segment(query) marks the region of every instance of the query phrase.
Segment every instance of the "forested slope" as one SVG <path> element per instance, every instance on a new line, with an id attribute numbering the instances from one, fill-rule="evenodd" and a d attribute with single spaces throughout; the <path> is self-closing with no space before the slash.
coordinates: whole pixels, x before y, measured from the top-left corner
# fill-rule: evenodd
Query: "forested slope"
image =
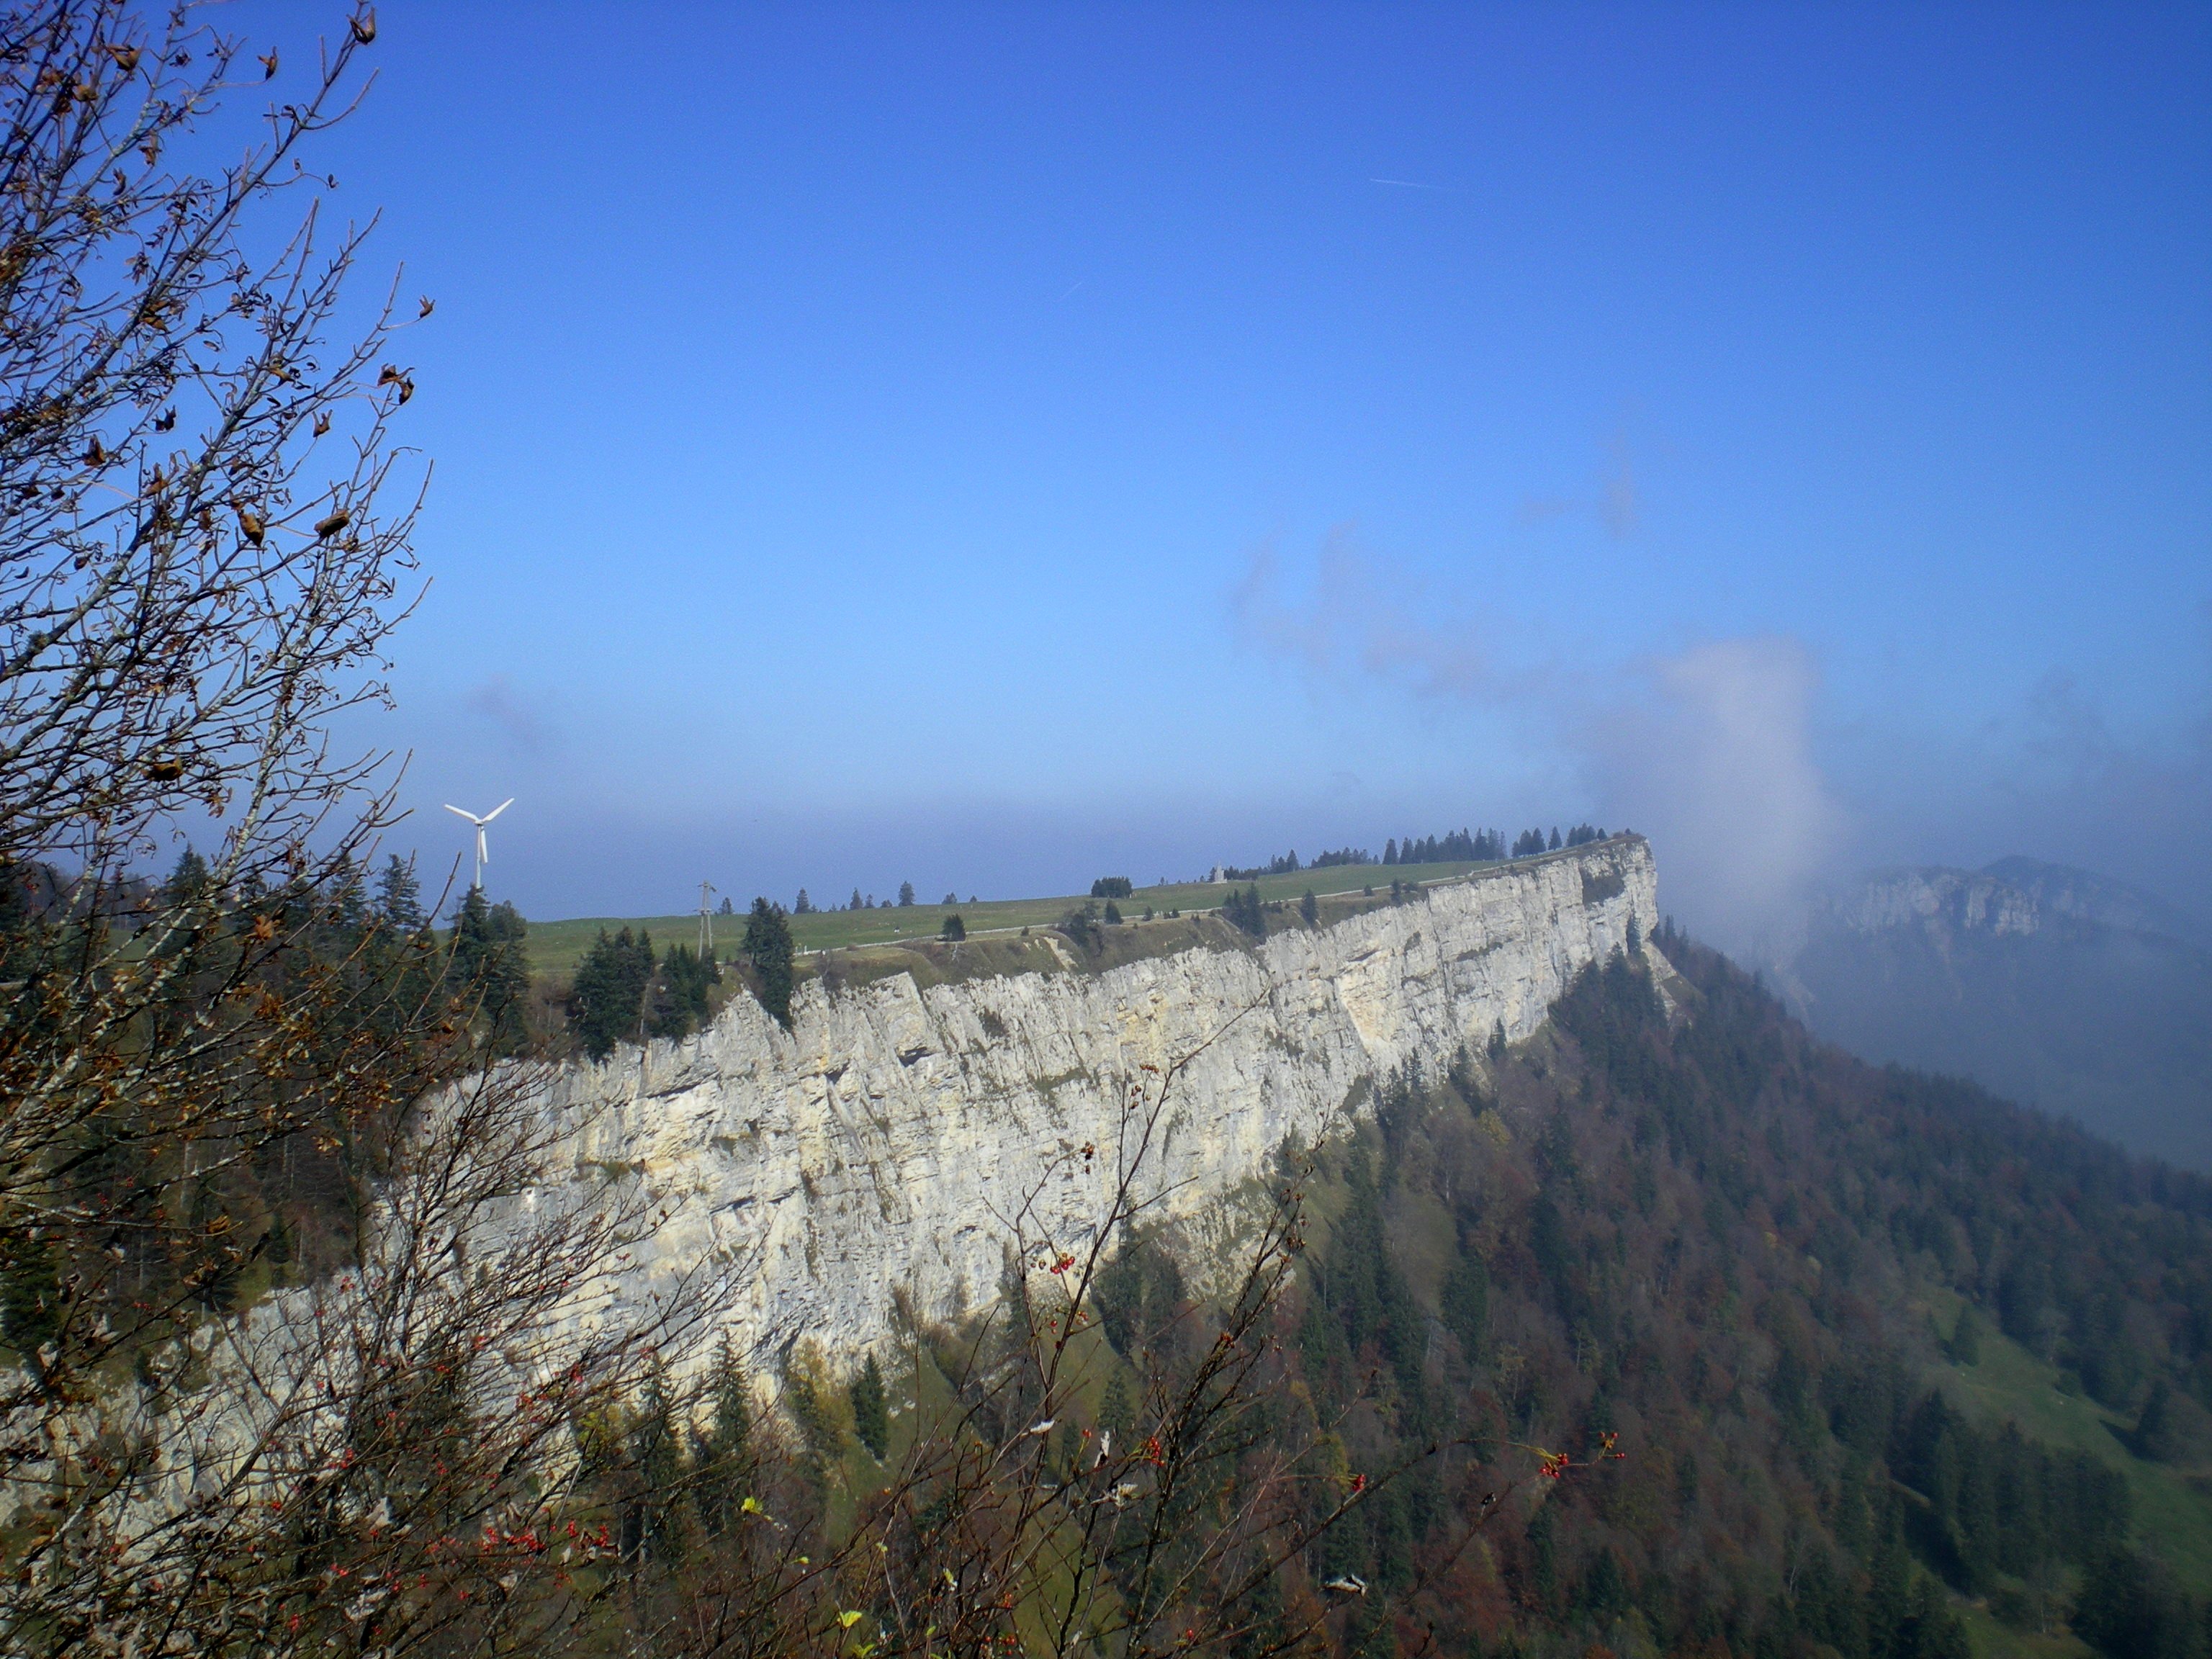
<path id="1" fill-rule="evenodd" d="M 1314 1259 L 1295 1310 L 1300 1408 L 1341 1429 L 1349 1468 L 1392 1470 L 1358 1524 L 1327 1541 L 1325 1570 L 1355 1572 L 1372 1587 L 1346 1619 L 1350 1645 L 1459 1652 L 1601 1640 L 1618 1649 L 1905 1656 L 1990 1650 L 2065 1651 L 2070 1626 L 2112 1654 L 2199 1652 L 2212 1504 L 2186 1478 L 2204 1448 L 2177 1431 L 2096 1447 L 2037 1439 L 2003 1386 L 1960 1388 L 1990 1358 L 2040 1373 L 2124 1426 L 2189 1419 L 2212 1388 L 2212 1188 L 1951 1081 L 1866 1066 L 1809 1037 L 1756 982 L 1712 953 L 1670 933 L 1659 941 L 1695 992 L 1672 1025 L 1649 978 L 1622 958 L 1583 975 L 1536 1039 L 1439 1078 L 1397 1078 L 1356 1144 L 1322 1155 Z M 1464 1542 L 1515 1442 L 1586 1453 L 1611 1432 L 1626 1456 L 1558 1485 L 1533 1512 L 1500 1512 Z"/>

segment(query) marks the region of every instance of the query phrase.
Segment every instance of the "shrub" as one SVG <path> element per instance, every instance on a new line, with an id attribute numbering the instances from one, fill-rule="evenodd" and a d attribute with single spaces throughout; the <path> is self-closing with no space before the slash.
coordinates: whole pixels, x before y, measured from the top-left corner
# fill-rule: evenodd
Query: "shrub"
<path id="1" fill-rule="evenodd" d="M 1058 931 L 1085 950 L 1096 950 L 1100 943 L 1097 906 L 1095 902 L 1087 902 L 1080 908 L 1070 911 L 1058 925 Z"/>

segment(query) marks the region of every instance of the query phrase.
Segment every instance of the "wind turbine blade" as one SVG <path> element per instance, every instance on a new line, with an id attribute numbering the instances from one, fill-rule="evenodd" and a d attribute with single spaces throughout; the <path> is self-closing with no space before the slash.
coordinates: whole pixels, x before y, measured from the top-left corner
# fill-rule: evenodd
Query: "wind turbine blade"
<path id="1" fill-rule="evenodd" d="M 483 830 L 480 827 L 477 833 L 477 858 L 479 862 L 487 863 L 490 862 L 488 849 L 488 845 Z"/>
<path id="2" fill-rule="evenodd" d="M 509 798 L 479 821 L 483 823 L 487 824 L 495 819 L 510 805 L 514 804 L 514 798 Z"/>
<path id="3" fill-rule="evenodd" d="M 443 808 L 473 823 L 480 822 L 473 814 L 456 806 L 447 804 Z"/>

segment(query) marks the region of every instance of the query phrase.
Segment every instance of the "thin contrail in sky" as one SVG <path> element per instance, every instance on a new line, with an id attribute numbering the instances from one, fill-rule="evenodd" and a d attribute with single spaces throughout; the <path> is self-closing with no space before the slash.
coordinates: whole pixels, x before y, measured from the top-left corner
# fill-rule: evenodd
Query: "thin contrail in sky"
<path id="1" fill-rule="evenodd" d="M 1064 302 L 1083 286 L 1087 279 L 1079 279 L 1070 286 L 1060 298 L 1060 302 Z"/>
<path id="2" fill-rule="evenodd" d="M 1419 190 L 1449 191 L 1456 187 L 1400 179 L 1376 177 L 1369 179 L 1369 182 L 1387 186 Z"/>

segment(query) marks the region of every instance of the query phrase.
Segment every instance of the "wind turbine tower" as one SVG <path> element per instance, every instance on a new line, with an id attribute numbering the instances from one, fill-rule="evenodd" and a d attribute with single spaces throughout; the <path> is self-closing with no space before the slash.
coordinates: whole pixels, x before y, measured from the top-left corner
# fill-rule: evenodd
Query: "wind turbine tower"
<path id="1" fill-rule="evenodd" d="M 703 880 L 701 884 L 700 924 L 700 952 L 702 958 L 712 948 L 712 913 L 709 902 L 711 894 L 717 890 L 711 883 Z"/>
<path id="2" fill-rule="evenodd" d="M 485 831 L 488 825 L 514 803 L 514 798 L 510 798 L 489 813 L 480 817 L 447 803 L 444 809 L 471 822 L 476 828 L 474 878 L 471 888 L 481 890 L 483 868 L 489 860 Z"/>

